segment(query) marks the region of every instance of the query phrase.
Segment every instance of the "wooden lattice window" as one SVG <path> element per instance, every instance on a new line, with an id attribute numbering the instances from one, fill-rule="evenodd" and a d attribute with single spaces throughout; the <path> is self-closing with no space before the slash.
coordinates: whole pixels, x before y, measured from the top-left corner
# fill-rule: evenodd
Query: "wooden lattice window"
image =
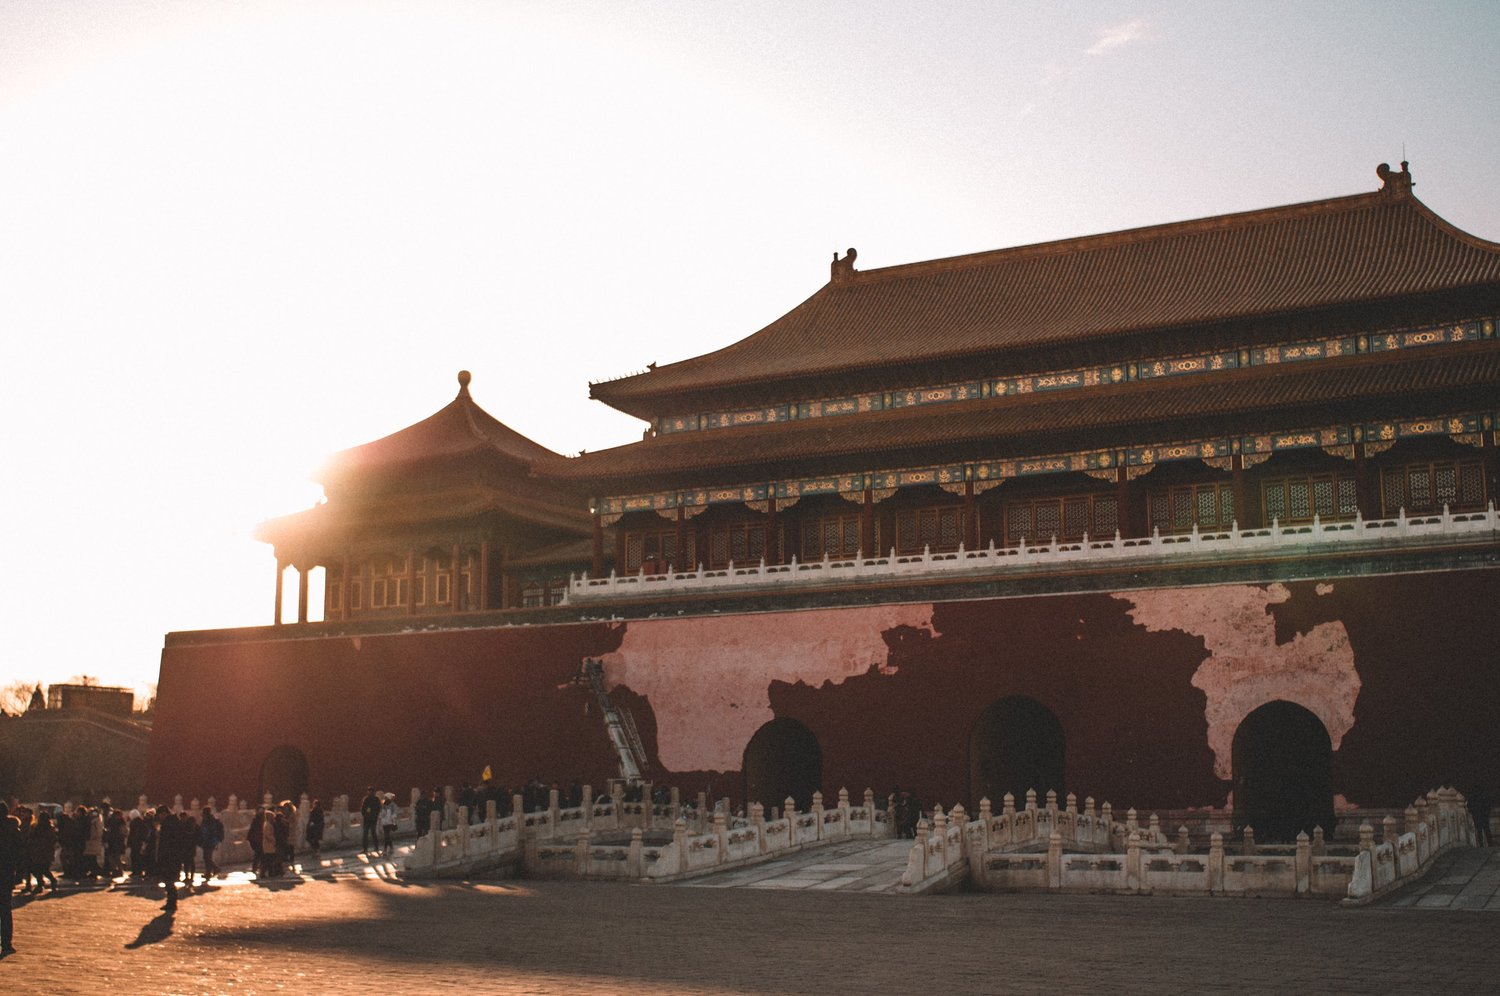
<path id="1" fill-rule="evenodd" d="M 856 556 L 860 551 L 860 515 L 856 513 L 844 514 L 831 514 L 808 518 L 802 522 L 800 556 L 803 561 L 821 560 L 825 555 L 831 558 L 847 558 Z"/>
<path id="2" fill-rule="evenodd" d="M 764 556 L 766 531 L 763 523 L 751 522 L 740 522 L 711 526 L 709 530 L 709 566 L 713 568 L 724 568 L 731 562 L 737 565 L 746 565 L 756 563 Z"/>
<path id="3" fill-rule="evenodd" d="M 1480 461 L 1437 461 L 1405 464 L 1383 470 L 1381 492 L 1384 517 L 1395 518 L 1402 508 L 1409 515 L 1439 514 L 1446 505 L 1450 511 L 1470 511 L 1484 509 L 1487 500 L 1483 466 Z"/>
<path id="4" fill-rule="evenodd" d="M 1086 533 L 1090 536 L 1113 536 L 1118 527 L 1118 503 L 1115 495 L 1076 495 L 1063 497 L 1051 497 L 1009 502 L 1005 507 L 1005 540 L 1008 545 L 1018 545 L 1023 539 L 1030 544 L 1049 544 L 1054 537 L 1063 542 L 1078 542 Z"/>
<path id="5" fill-rule="evenodd" d="M 896 551 L 901 554 L 917 554 L 926 549 L 936 553 L 956 550 L 960 543 L 964 532 L 963 506 L 957 505 L 925 508 L 904 509 L 897 512 L 895 517 L 896 535 Z"/>
<path id="6" fill-rule="evenodd" d="M 685 536 L 684 551 L 679 559 L 676 543 L 676 527 L 656 529 L 627 531 L 625 542 L 625 572 L 636 573 L 644 569 L 646 573 L 657 573 L 675 569 L 691 569 L 694 565 L 693 539 L 691 533 Z"/>
<path id="7" fill-rule="evenodd" d="M 1322 520 L 1352 519 L 1358 512 L 1357 481 L 1351 472 L 1282 477 L 1262 481 L 1261 488 L 1263 520 L 1268 525 L 1274 520 L 1282 524 L 1310 522 L 1315 516 Z"/>
<path id="8" fill-rule="evenodd" d="M 1150 527 L 1164 534 L 1188 532 L 1196 525 L 1200 531 L 1220 531 L 1230 529 L 1235 519 L 1232 484 L 1225 482 L 1208 482 L 1174 486 L 1147 494 Z"/>

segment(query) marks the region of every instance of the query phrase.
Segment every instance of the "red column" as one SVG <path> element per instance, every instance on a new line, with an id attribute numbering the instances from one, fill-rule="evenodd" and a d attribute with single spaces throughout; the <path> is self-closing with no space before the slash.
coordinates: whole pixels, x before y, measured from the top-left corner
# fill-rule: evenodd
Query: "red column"
<path id="1" fill-rule="evenodd" d="M 1241 454 L 1237 453 L 1231 456 L 1232 487 L 1234 516 L 1241 529 L 1250 527 L 1250 523 L 1247 512 L 1243 463 L 1243 458 Z"/>
<path id="2" fill-rule="evenodd" d="M 870 488 L 864 488 L 860 524 L 861 548 L 865 557 L 876 557 L 881 552 L 875 549 L 875 537 L 873 501 L 873 496 Z"/>
<path id="3" fill-rule="evenodd" d="M 1486 482 L 1486 500 L 1500 505 L 1500 449 L 1496 443 L 1496 430 L 1482 433 L 1482 450 Z"/>
<path id="4" fill-rule="evenodd" d="M 415 615 L 415 584 L 417 569 L 417 554 L 415 549 L 408 547 L 406 570 L 406 577 L 407 585 L 406 589 L 405 610 L 408 615 Z"/>
<path id="5" fill-rule="evenodd" d="M 1368 520 L 1380 518 L 1379 493 L 1372 480 L 1372 469 L 1367 457 L 1364 442 L 1354 442 L 1354 471 L 1356 479 L 1356 498 L 1361 518 Z"/>
<path id="6" fill-rule="evenodd" d="M 488 540 L 481 540 L 479 555 L 479 572 L 477 602 L 477 609 L 484 610 L 489 608 L 488 590 L 489 586 L 489 570 L 490 552 Z"/>
<path id="7" fill-rule="evenodd" d="M 670 568 L 675 571 L 692 570 L 695 565 L 684 563 L 686 528 L 686 518 L 684 508 L 680 506 L 676 509 L 674 527 L 674 555 L 671 559 Z"/>
<path id="8" fill-rule="evenodd" d="M 285 564 L 279 558 L 276 562 L 275 597 L 273 620 L 273 625 L 283 625 L 282 613 L 284 574 Z"/>
<path id="9" fill-rule="evenodd" d="M 461 550 L 459 544 L 455 543 L 452 548 L 452 559 L 450 565 L 450 587 L 451 607 L 454 612 L 459 611 L 461 602 L 459 583 L 461 578 L 460 571 L 460 560 Z"/>
<path id="10" fill-rule="evenodd" d="M 308 576 L 309 572 L 307 568 L 298 566 L 298 623 L 308 623 L 309 591 L 309 581 Z"/>
<path id="11" fill-rule="evenodd" d="M 774 495 L 768 497 L 768 506 L 766 524 L 765 552 L 764 558 L 767 565 L 777 565 L 781 563 L 780 546 L 777 535 L 778 519 L 778 512 L 776 499 Z"/>
<path id="12" fill-rule="evenodd" d="M 964 510 L 964 537 L 963 541 L 965 549 L 971 551 L 979 547 L 975 495 L 972 481 L 966 481 L 965 486 L 963 512 Z"/>
<path id="13" fill-rule="evenodd" d="M 1126 467 L 1122 460 L 1117 469 L 1117 527 L 1121 538 L 1130 538 L 1134 536 L 1133 523 L 1131 512 L 1131 492 Z"/>
<path id="14" fill-rule="evenodd" d="M 592 556 L 590 572 L 591 576 L 597 578 L 603 575 L 603 527 L 601 514 L 595 512 L 593 516 L 593 537 Z"/>

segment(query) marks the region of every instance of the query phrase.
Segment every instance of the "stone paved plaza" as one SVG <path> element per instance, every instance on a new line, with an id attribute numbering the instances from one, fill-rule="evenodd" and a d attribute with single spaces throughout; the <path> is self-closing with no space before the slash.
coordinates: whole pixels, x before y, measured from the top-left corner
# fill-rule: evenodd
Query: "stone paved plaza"
<path id="1" fill-rule="evenodd" d="M 1430 908 L 1403 895 L 1379 907 L 1353 910 L 1315 901 L 966 894 L 920 897 L 814 888 L 813 872 L 790 870 L 782 877 L 802 887 L 709 888 L 557 882 L 400 883 L 355 860 L 308 877 L 296 876 L 262 885 L 240 874 L 182 901 L 175 916 L 164 915 L 160 890 L 72 889 L 38 900 L 17 899 L 17 954 L 0 962 L 0 983 L 18 992 L 298 992 L 705 993 L 1099 991 L 1493 991 L 1500 966 L 1497 911 Z M 1454 889 L 1495 888 L 1485 877 L 1500 867 L 1493 851 L 1477 864 L 1471 855 L 1426 884 Z M 846 863 L 830 852 L 817 860 L 825 866 Z M 834 866 L 817 882 L 846 877 Z"/>

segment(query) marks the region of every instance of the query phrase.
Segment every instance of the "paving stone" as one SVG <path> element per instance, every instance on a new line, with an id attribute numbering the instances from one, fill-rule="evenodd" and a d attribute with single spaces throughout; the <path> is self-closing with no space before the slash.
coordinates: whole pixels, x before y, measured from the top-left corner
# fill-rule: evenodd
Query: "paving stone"
<path id="1" fill-rule="evenodd" d="M 132 993 L 399 992 L 444 991 L 555 994 L 764 994 L 863 991 L 1065 992 L 1106 988 L 1111 992 L 1381 992 L 1403 989 L 1489 992 L 1500 966 L 1493 938 L 1496 913 L 1358 908 L 1309 901 L 963 894 L 920 897 L 809 890 L 701 889 L 558 881 L 418 883 L 315 875 L 262 884 L 243 879 L 183 899 L 175 916 L 162 913 L 160 889 L 78 890 L 16 904 L 17 954 L 0 962 L 7 990 L 27 992 L 128 991 Z"/>

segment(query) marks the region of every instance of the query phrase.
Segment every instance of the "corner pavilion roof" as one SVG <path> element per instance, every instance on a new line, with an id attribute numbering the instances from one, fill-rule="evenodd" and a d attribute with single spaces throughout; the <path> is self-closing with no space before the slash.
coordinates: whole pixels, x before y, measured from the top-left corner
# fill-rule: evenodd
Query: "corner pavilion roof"
<path id="1" fill-rule="evenodd" d="M 470 373 L 462 370 L 458 376 L 460 389 L 453 401 L 429 417 L 387 436 L 334 454 L 323 467 L 322 476 L 354 476 L 409 463 L 484 454 L 495 454 L 517 463 L 528 464 L 535 460 L 558 459 L 560 455 L 506 426 L 475 403 L 469 393 Z"/>
<path id="2" fill-rule="evenodd" d="M 1370 193 L 865 271 L 835 265 L 834 278 L 795 309 L 751 336 L 715 352 L 591 386 L 591 396 L 640 418 L 676 413 L 681 398 L 739 386 L 829 375 L 840 372 L 948 360 L 1094 340 L 1127 333 L 1195 325 L 1500 283 L 1500 246 L 1466 234 L 1441 219 L 1411 194 L 1410 172 L 1382 167 L 1383 189 Z"/>

